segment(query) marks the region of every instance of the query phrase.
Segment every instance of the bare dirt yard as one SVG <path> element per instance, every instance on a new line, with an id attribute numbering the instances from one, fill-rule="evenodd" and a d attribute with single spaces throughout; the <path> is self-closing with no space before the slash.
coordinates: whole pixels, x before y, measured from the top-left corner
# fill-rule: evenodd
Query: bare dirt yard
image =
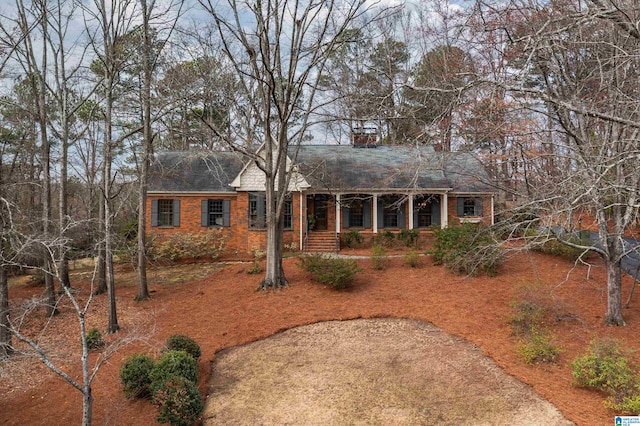
<path id="1" fill-rule="evenodd" d="M 458 277 L 425 256 L 419 268 L 409 268 L 402 257 L 390 259 L 385 270 L 374 270 L 370 259 L 358 260 L 363 270 L 357 275 L 353 288 L 345 291 L 335 291 L 314 282 L 308 274 L 297 267 L 295 258 L 285 259 L 285 267 L 290 286 L 279 291 L 255 292 L 261 276 L 246 274 L 252 263 L 192 264 L 151 269 L 152 300 L 136 304 L 135 274 L 129 268 L 121 268 L 116 276 L 120 332 L 105 338 L 112 344 L 131 339 L 135 341 L 119 349 L 100 370 L 94 383 L 94 424 L 144 425 L 155 423 L 156 409 L 147 401 L 129 401 L 124 397 L 118 375 L 121 363 L 134 353 L 144 352 L 157 357 L 167 337 L 173 334 L 188 334 L 202 346 L 198 386 L 203 395 L 212 401 L 220 395 L 219 386 L 225 386 L 223 369 L 218 370 L 218 355 L 221 361 L 232 352 L 223 350 L 248 344 L 278 334 L 272 342 L 289 336 L 278 332 L 291 329 L 291 336 L 300 336 L 302 345 L 315 340 L 300 334 L 306 331 L 295 327 L 330 321 L 381 318 L 418 320 L 402 327 L 414 333 L 414 343 L 424 338 L 420 332 L 433 337 L 429 323 L 446 333 L 440 336 L 446 347 L 435 351 L 412 344 L 416 352 L 409 356 L 408 348 L 400 345 L 396 358 L 384 358 L 385 350 L 376 351 L 388 368 L 393 369 L 396 361 L 434 371 L 447 367 L 459 370 L 457 375 L 451 375 L 451 389 L 437 389 L 415 380 L 415 391 L 402 388 L 399 381 L 392 382 L 384 398 L 392 398 L 393 389 L 410 394 L 417 405 L 396 415 L 421 415 L 420 388 L 454 412 L 460 388 L 487 385 L 479 367 L 486 356 L 508 375 L 520 381 L 559 409 L 565 418 L 579 425 L 611 425 L 616 413 L 603 407 L 604 395 L 572 386 L 569 363 L 584 352 L 593 337 L 611 336 L 623 340 L 630 349 L 640 350 L 640 296 L 634 295 L 629 309 L 625 309 L 626 327 L 609 328 L 603 325 L 606 302 L 605 270 L 595 257 L 587 279 L 587 266 L 574 267 L 569 261 L 540 254 L 520 253 L 509 258 L 497 277 Z M 0 425 L 80 424 L 81 394 L 52 374 L 34 358 L 16 358 L 0 365 Z M 513 309 L 509 304 L 526 293 L 550 307 L 553 314 L 552 329 L 562 350 L 559 361 L 554 364 L 526 365 L 520 358 L 510 322 Z M 47 327 L 40 340 L 55 349 L 56 362 L 77 377 L 79 354 L 76 319 L 68 301 L 61 301 L 61 314 L 47 322 L 39 308 L 23 319 L 22 329 L 34 331 Z M 42 296 L 43 288 L 21 279 L 10 282 L 10 296 L 13 312 L 32 306 L 34 298 Z M 106 296 L 102 294 L 93 301 L 87 325 L 105 330 L 107 322 Z M 74 273 L 72 279 L 79 299 L 86 300 L 89 290 L 90 272 Z M 465 351 L 477 357 L 478 365 L 454 361 Z M 365 390 L 359 397 L 375 402 L 378 396 Z M 633 280 L 624 277 L 624 297 L 625 301 Z M 446 351 L 447 342 L 461 343 L 460 349 Z M 305 348 L 287 343 L 283 346 L 295 352 Z M 345 349 L 352 340 L 345 330 Z M 92 353 L 92 362 L 97 361 L 102 353 Z M 359 375 L 364 380 L 374 380 L 376 376 Z M 280 394 L 272 393 L 270 397 L 277 401 Z M 332 322 L 325 327 L 340 328 Z M 379 409 L 378 416 L 389 416 Z"/>
<path id="2" fill-rule="evenodd" d="M 358 319 L 360 320 L 323 322 L 291 329 L 266 339 L 222 351 L 216 356 L 204 420 L 204 425 L 318 425 L 331 426 L 354 425 L 433 425 L 437 424 L 510 425 L 571 425 L 554 406 L 533 392 L 531 388 L 503 371 L 478 348 L 459 338 L 454 337 L 425 322 L 399 319 Z"/>

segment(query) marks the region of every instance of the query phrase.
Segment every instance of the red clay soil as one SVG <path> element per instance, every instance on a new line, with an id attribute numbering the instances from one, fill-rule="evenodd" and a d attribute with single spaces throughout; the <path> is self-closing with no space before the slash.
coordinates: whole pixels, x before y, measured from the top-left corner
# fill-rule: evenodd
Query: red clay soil
<path id="1" fill-rule="evenodd" d="M 630 348 L 640 349 L 640 295 L 635 294 L 629 309 L 625 309 L 626 327 L 604 327 L 603 321 L 606 305 L 605 273 L 602 264 L 594 257 L 588 280 L 586 266 L 573 267 L 568 261 L 540 254 L 519 253 L 509 258 L 497 277 L 457 277 L 442 266 L 433 266 L 430 257 L 423 258 L 420 268 L 407 268 L 403 258 L 390 259 L 385 271 L 374 270 L 370 259 L 358 260 L 364 270 L 358 274 L 352 290 L 335 291 L 313 282 L 308 274 L 297 267 L 295 259 L 285 259 L 285 266 L 290 286 L 279 291 L 255 292 L 261 275 L 247 275 L 250 263 L 228 264 L 201 279 L 181 284 L 168 284 L 166 279 L 149 283 L 153 292 L 151 301 L 139 303 L 132 301 L 137 291 L 131 283 L 117 289 L 121 333 L 106 337 L 110 341 L 130 335 L 148 335 L 147 340 L 123 347 L 101 368 L 93 385 L 94 405 L 94 424 L 142 425 L 155 423 L 156 409 L 147 401 L 128 401 L 123 394 L 118 375 L 121 362 L 135 352 L 146 352 L 157 357 L 166 338 L 173 334 L 188 334 L 202 346 L 199 387 L 206 396 L 211 362 L 219 350 L 264 338 L 285 329 L 326 320 L 383 317 L 409 318 L 427 321 L 478 346 L 508 373 L 531 385 L 535 391 L 558 407 L 567 418 L 580 425 L 613 425 L 614 412 L 603 407 L 603 395 L 571 386 L 570 361 L 583 352 L 593 337 L 610 336 L 623 339 Z M 12 366 L 0 364 L 0 425 L 48 425 L 81 424 L 81 394 L 33 360 L 14 361 Z M 509 321 L 512 310 L 509 303 L 520 297 L 523 286 L 533 290 L 536 297 L 553 307 L 555 320 L 552 326 L 563 352 L 557 365 L 525 365 L 519 357 Z M 77 346 L 77 322 L 69 306 L 63 306 L 62 314 L 52 320 L 49 330 L 59 344 L 69 349 Z M 10 299 L 14 307 L 41 293 L 43 288 L 21 284 L 10 287 Z M 106 298 L 105 294 L 94 299 L 88 327 L 106 326 Z M 81 298 L 88 293 L 86 282 L 74 282 Z M 631 278 L 624 277 L 624 301 L 631 285 Z M 40 327 L 43 323 L 32 320 L 26 327 Z M 192 270 L 205 266 L 194 264 L 186 267 Z M 77 368 L 77 364 L 67 364 L 66 368 Z"/>

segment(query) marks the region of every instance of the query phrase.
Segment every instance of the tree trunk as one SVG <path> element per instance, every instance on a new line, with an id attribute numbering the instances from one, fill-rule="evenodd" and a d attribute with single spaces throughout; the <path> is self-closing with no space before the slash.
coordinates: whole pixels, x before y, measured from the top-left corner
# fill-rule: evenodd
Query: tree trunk
<path id="1" fill-rule="evenodd" d="M 103 161 L 104 165 L 103 182 L 103 196 L 102 201 L 104 204 L 104 246 L 105 268 L 105 276 L 108 299 L 108 312 L 109 310 L 107 333 L 116 333 L 119 329 L 117 318 L 114 271 L 113 266 L 113 246 L 112 226 L 113 220 L 111 210 L 111 177 L 112 155 L 112 127 L 111 123 L 112 117 L 112 104 L 113 100 L 112 89 L 113 80 L 107 78 L 105 82 L 107 89 L 107 94 L 105 104 L 105 118 L 104 149 Z M 114 46 L 106 45 L 105 51 L 111 52 Z M 108 57 L 112 57 L 110 52 Z"/>
<path id="2" fill-rule="evenodd" d="M 148 173 L 152 144 L 151 113 L 151 75 L 152 71 L 151 56 L 151 45 L 149 25 L 149 11 L 146 0 L 141 0 L 141 4 L 143 15 L 143 86 L 142 90 L 143 116 L 143 153 L 140 167 L 139 186 L 138 231 L 137 240 L 138 262 L 138 291 L 135 301 L 141 301 L 149 299 L 149 295 L 146 270 L 146 236 L 145 232 L 146 224 L 146 199 L 148 183 Z"/>
<path id="3" fill-rule="evenodd" d="M 625 325 L 622 313 L 622 294 L 621 275 L 620 262 L 615 262 L 605 259 L 605 263 L 607 274 L 607 285 L 608 295 L 607 312 L 605 318 L 605 324 L 610 325 L 621 326 Z"/>
<path id="4" fill-rule="evenodd" d="M 82 426 L 90 426 L 92 422 L 92 405 L 93 403 L 92 390 L 90 385 L 85 385 L 82 392 L 83 394 L 83 411 Z"/>
<path id="5" fill-rule="evenodd" d="M 98 232 L 97 255 L 97 286 L 94 292 L 94 295 L 104 294 L 107 290 L 106 277 L 106 264 L 105 259 L 104 238 L 105 234 L 104 227 L 105 222 L 104 203 L 102 197 L 100 197 L 98 219 Z M 103 164 L 102 175 L 103 183 L 105 176 Z M 103 191 L 99 191 L 100 194 Z"/>
<path id="6" fill-rule="evenodd" d="M 270 288 L 279 288 L 289 285 L 285 275 L 282 260 L 282 247 L 283 235 L 281 223 L 282 219 L 274 223 L 269 223 L 267 230 L 267 242 L 266 265 L 265 277 L 258 288 L 264 290 Z"/>
<path id="7" fill-rule="evenodd" d="M 0 360 L 9 356 L 13 353 L 11 334 L 9 330 L 9 316 L 8 281 L 6 266 L 3 262 L 3 238 L 0 234 Z"/>
<path id="8" fill-rule="evenodd" d="M 60 169 L 59 208 L 59 224 L 60 228 L 59 233 L 60 237 L 64 240 L 66 236 L 66 229 L 68 225 L 68 194 L 67 176 L 68 148 L 68 130 L 63 127 L 63 137 L 61 149 L 62 149 Z M 60 248 L 60 254 L 59 277 L 61 286 L 70 287 L 69 268 L 67 246 L 66 244 Z M 64 117 L 63 126 L 67 127 L 68 125 L 66 117 Z M 66 114 L 66 109 L 63 109 L 63 114 Z"/>

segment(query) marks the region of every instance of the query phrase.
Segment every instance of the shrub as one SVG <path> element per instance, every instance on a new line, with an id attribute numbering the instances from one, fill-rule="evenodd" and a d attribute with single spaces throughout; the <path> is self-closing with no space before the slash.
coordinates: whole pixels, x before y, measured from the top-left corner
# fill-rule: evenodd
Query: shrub
<path id="1" fill-rule="evenodd" d="M 347 232 L 341 234 L 342 243 L 345 247 L 350 248 L 357 246 L 360 246 L 363 242 L 363 237 L 359 231 L 354 229 Z"/>
<path id="2" fill-rule="evenodd" d="M 386 257 L 387 251 L 382 245 L 375 244 L 372 249 L 372 254 L 373 268 L 377 270 L 384 270 L 386 267 L 387 261 Z"/>
<path id="3" fill-rule="evenodd" d="M 175 261 L 183 259 L 191 259 L 208 258 L 215 259 L 221 254 L 224 249 L 225 243 L 225 238 L 221 229 L 209 229 L 196 233 L 174 233 L 164 237 L 151 241 L 148 251 L 148 256 L 151 261 L 166 260 Z"/>
<path id="4" fill-rule="evenodd" d="M 496 275 L 498 266 L 502 263 L 503 254 L 494 236 L 487 227 L 467 223 L 460 226 L 453 226 L 436 230 L 434 236 L 433 250 L 428 253 L 434 256 L 435 264 L 444 264 L 454 272 L 461 274 L 477 275 L 479 271 L 491 276 Z"/>
<path id="5" fill-rule="evenodd" d="M 419 239 L 420 233 L 419 229 L 402 229 L 396 238 L 406 246 L 409 247 L 416 247 Z"/>
<path id="6" fill-rule="evenodd" d="M 638 400 L 640 396 L 638 389 L 638 380 L 635 366 L 631 365 L 628 358 L 629 352 L 624 350 L 619 342 L 611 339 L 593 340 L 586 355 L 577 358 L 572 362 L 571 367 L 574 384 L 578 386 L 590 388 L 605 392 L 609 395 L 608 406 L 615 407 L 622 404 L 633 404 L 632 400 Z"/>
<path id="7" fill-rule="evenodd" d="M 177 426 L 189 426 L 194 424 L 203 413 L 204 407 L 201 397 L 194 383 L 191 381 L 179 376 L 173 376 L 163 383 L 155 392 L 153 396 L 153 403 L 159 407 L 159 414 L 157 418 L 159 423 L 166 423 Z"/>
<path id="8" fill-rule="evenodd" d="M 253 263 L 251 267 L 247 270 L 247 274 L 260 274 L 263 270 L 260 265 L 260 261 L 266 256 L 266 252 L 259 249 L 259 247 L 253 247 L 252 250 L 253 259 Z"/>
<path id="9" fill-rule="evenodd" d="M 143 398 L 150 395 L 150 383 L 151 385 L 150 372 L 154 367 L 154 363 L 153 359 L 146 355 L 142 354 L 136 354 L 127 361 L 120 369 L 120 377 L 125 395 L 129 398 Z"/>
<path id="10" fill-rule="evenodd" d="M 576 261 L 579 257 L 584 255 L 584 250 L 565 244 L 558 239 L 545 233 L 540 233 L 539 228 L 530 228 L 525 231 L 524 235 L 528 240 L 531 245 L 533 250 L 555 256 L 562 257 L 571 261 Z M 589 231 L 571 234 L 564 234 L 563 239 L 570 243 L 587 246 L 591 245 Z"/>
<path id="11" fill-rule="evenodd" d="M 93 328 L 88 331 L 86 336 L 87 346 L 89 350 L 96 350 L 101 348 L 105 346 L 105 342 L 101 334 L 97 328 Z"/>
<path id="12" fill-rule="evenodd" d="M 197 364 L 194 358 L 186 352 L 181 350 L 174 350 L 164 353 L 150 372 L 149 377 L 151 381 L 150 389 L 153 394 L 168 380 L 175 376 L 180 376 L 195 383 L 197 380 Z"/>
<path id="13" fill-rule="evenodd" d="M 510 322 L 513 328 L 514 335 L 522 337 L 530 334 L 533 330 L 541 325 L 546 314 L 547 307 L 530 300 L 525 301 L 515 302 L 510 303 L 515 313 L 511 317 Z"/>
<path id="14" fill-rule="evenodd" d="M 388 230 L 384 230 L 384 231 L 378 234 L 375 238 L 374 244 L 380 245 L 384 247 L 392 247 L 395 240 L 395 235 L 392 231 Z"/>
<path id="15" fill-rule="evenodd" d="M 194 340 L 189 337 L 185 335 L 172 335 L 167 339 L 166 346 L 167 351 L 178 350 L 186 352 L 192 356 L 196 361 L 200 358 L 201 354 L 201 348 Z"/>
<path id="16" fill-rule="evenodd" d="M 414 250 L 410 250 L 409 252 L 405 253 L 404 258 L 407 265 L 413 268 L 415 268 L 419 266 L 420 262 L 419 253 Z"/>
<path id="17" fill-rule="evenodd" d="M 553 335 L 546 330 L 533 327 L 524 339 L 520 343 L 517 349 L 524 362 L 528 364 L 541 363 L 551 363 L 556 361 L 560 353 L 559 348 L 555 345 Z"/>
<path id="18" fill-rule="evenodd" d="M 636 388 L 636 393 L 630 397 L 624 397 L 621 403 L 615 403 L 613 400 L 609 399 L 605 401 L 605 406 L 614 410 L 621 413 L 626 413 L 634 415 L 640 414 L 640 390 Z"/>
<path id="19" fill-rule="evenodd" d="M 343 289 L 349 287 L 355 278 L 355 274 L 361 270 L 354 260 L 327 257 L 319 254 L 300 256 L 299 266 L 305 270 L 313 274 L 314 280 L 322 284 L 326 284 L 335 289 Z"/>

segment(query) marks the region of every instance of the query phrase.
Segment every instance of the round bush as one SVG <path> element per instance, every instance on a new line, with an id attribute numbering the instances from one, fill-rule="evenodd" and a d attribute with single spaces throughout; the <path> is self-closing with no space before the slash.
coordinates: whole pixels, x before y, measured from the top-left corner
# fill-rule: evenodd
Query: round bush
<path id="1" fill-rule="evenodd" d="M 185 335 L 172 335 L 167 339 L 166 346 L 168 351 L 175 350 L 181 350 L 186 352 L 192 356 L 196 361 L 200 358 L 201 354 L 201 350 L 198 344 L 194 340 L 189 337 Z"/>
<path id="2" fill-rule="evenodd" d="M 150 383 L 151 385 L 150 372 L 154 367 L 154 363 L 153 359 L 146 355 L 142 354 L 137 354 L 130 358 L 120 369 L 120 376 L 125 395 L 130 398 L 143 398 L 150 395 Z"/>
<path id="3" fill-rule="evenodd" d="M 151 380 L 150 389 L 153 394 L 166 382 L 176 376 L 182 377 L 194 383 L 197 381 L 197 364 L 195 360 L 191 355 L 184 351 L 173 350 L 165 353 L 157 362 L 149 374 Z"/>
<path id="4" fill-rule="evenodd" d="M 91 328 L 87 333 L 86 338 L 87 348 L 90 350 L 96 350 L 104 347 L 106 343 L 103 339 L 101 334 L 97 328 Z"/>
<path id="5" fill-rule="evenodd" d="M 155 391 L 153 401 L 159 408 L 158 422 L 163 423 L 167 423 L 177 426 L 189 426 L 195 423 L 202 414 L 204 407 L 199 393 L 194 383 L 191 381 L 179 376 L 173 376 Z"/>

